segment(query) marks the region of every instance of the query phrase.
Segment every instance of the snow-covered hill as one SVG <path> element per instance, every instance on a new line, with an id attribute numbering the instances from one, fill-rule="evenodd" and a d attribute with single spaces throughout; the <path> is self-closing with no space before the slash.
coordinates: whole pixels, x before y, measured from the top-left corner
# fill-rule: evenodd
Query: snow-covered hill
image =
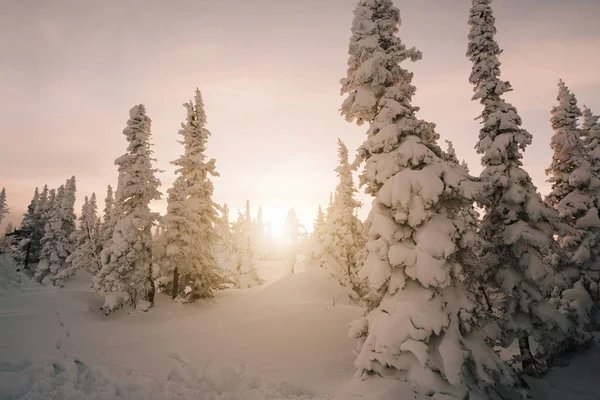
<path id="1" fill-rule="evenodd" d="M 253 399 L 413 399 L 411 387 L 387 379 L 368 382 L 353 381 L 354 341 L 347 339 L 348 323 L 363 314 L 363 310 L 350 304 L 342 289 L 321 270 L 305 270 L 294 275 L 282 276 L 273 263 L 264 263 L 264 274 L 277 279 L 258 288 L 220 291 L 213 301 L 180 306 L 161 296 L 151 312 L 124 311 L 108 317 L 98 312 L 103 298 L 89 289 L 90 275 L 80 272 L 75 280 L 62 290 L 44 287 L 0 290 L 0 399 L 209 399 L 214 400 Z M 576 400 L 600 398 L 600 388 L 593 375 L 600 365 L 600 349 L 595 348 L 572 359 L 568 367 L 557 370 L 544 380 L 529 380 L 535 400 L 569 399 Z"/>

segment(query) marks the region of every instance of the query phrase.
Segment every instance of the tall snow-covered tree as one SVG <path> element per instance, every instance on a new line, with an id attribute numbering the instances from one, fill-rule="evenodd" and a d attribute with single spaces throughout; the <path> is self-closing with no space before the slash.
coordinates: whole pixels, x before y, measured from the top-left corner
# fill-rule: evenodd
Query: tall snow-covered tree
<path id="1" fill-rule="evenodd" d="M 76 179 L 73 175 L 65 184 L 64 198 L 61 204 L 63 223 L 62 227 L 64 231 L 64 237 L 71 238 L 72 233 L 74 233 L 76 229 L 76 222 L 77 218 L 75 213 L 76 191 Z M 73 244 L 70 242 L 69 255 L 73 250 Z"/>
<path id="2" fill-rule="evenodd" d="M 332 206 L 333 208 L 333 192 L 331 192 L 329 198 L 329 202 L 325 211 L 325 218 L 328 223 L 329 220 L 329 216 L 331 212 Z"/>
<path id="3" fill-rule="evenodd" d="M 329 211 L 324 241 L 325 247 L 325 258 L 324 263 L 333 277 L 339 281 L 341 285 L 352 288 L 356 293 L 361 294 L 362 283 L 357 274 L 359 266 L 357 262 L 356 255 L 364 246 L 366 242 L 363 232 L 362 223 L 356 216 L 356 211 L 362 205 L 355 197 L 356 191 L 352 176 L 352 171 L 348 158 L 348 150 L 344 143 L 338 139 L 338 150 L 339 164 L 335 170 L 339 179 L 335 192 L 332 205 Z"/>
<path id="4" fill-rule="evenodd" d="M 593 114 L 591 110 L 584 105 L 582 113 L 583 121 L 582 119 L 581 133 L 584 139 L 586 150 L 586 157 L 591 170 L 592 179 L 597 183 L 600 179 L 600 127 L 599 116 Z M 596 208 L 600 209 L 600 191 L 599 189 L 594 198 Z"/>
<path id="5" fill-rule="evenodd" d="M 216 170 L 214 159 L 208 159 L 206 154 L 208 138 L 211 134 L 206 127 L 206 116 L 200 91 L 196 88 L 195 101 L 184 104 L 187 111 L 187 119 L 179 133 L 183 138 L 181 142 L 184 146 L 184 154 L 171 163 L 176 166 L 177 177 L 172 187 L 168 191 L 167 213 L 163 219 L 165 227 L 165 247 L 164 255 L 160 262 L 162 276 L 171 277 L 171 294 L 173 298 L 179 297 L 187 302 L 202 298 L 212 297 L 214 291 L 223 288 L 224 280 L 215 259 L 214 248 L 219 238 L 216 228 L 219 219 L 218 210 L 219 206 L 212 201 L 213 189 L 212 176 L 219 176 Z"/>
<path id="6" fill-rule="evenodd" d="M 262 207 L 259 207 L 256 219 L 254 225 L 254 230 L 257 241 L 260 241 L 265 233 L 265 228 L 263 218 Z"/>
<path id="7" fill-rule="evenodd" d="M 461 274 L 470 272 L 460 262 L 462 253 L 471 251 L 475 235 L 465 225 L 459 212 L 471 199 L 476 186 L 464 171 L 445 161 L 438 145 L 434 125 L 418 119 L 415 114 L 418 108 L 411 104 L 415 88 L 411 83 L 412 74 L 399 65 L 404 61 L 421 59 L 421 53 L 413 48 L 408 49 L 396 35 L 400 22 L 400 13 L 390 0 L 359 0 L 354 12 L 347 75 L 342 81 L 342 92 L 346 97 L 340 110 L 348 121 L 368 124 L 367 139 L 359 148 L 358 155 L 366 164 L 359 178 L 367 193 L 375 197 L 369 217 L 370 223 L 365 261 L 360 274 L 367 279 L 368 293 L 365 297 L 368 307 L 368 315 L 352 323 L 350 335 L 358 339 L 358 355 L 355 365 L 363 375 L 379 375 L 413 382 L 418 392 L 433 398 L 455 399 L 476 398 L 500 398 L 497 391 L 500 384 L 505 391 L 517 382 L 511 370 L 486 343 L 474 317 L 477 305 L 472 296 L 462 284 Z"/>
<path id="8" fill-rule="evenodd" d="M 263 214 L 262 207 L 259 207 L 257 214 L 252 226 L 253 232 L 253 240 L 255 245 L 258 258 L 261 260 L 268 258 L 270 251 L 270 243 L 268 243 L 267 238 L 265 226 L 263 218 Z"/>
<path id="9" fill-rule="evenodd" d="M 326 237 L 327 228 L 326 217 L 321 205 L 319 205 L 316 217 L 313 224 L 313 230 L 310 236 L 308 254 L 312 261 L 320 267 L 323 267 L 325 256 L 325 246 L 324 244 Z"/>
<path id="10" fill-rule="evenodd" d="M 291 208 L 288 213 L 286 219 L 284 226 L 284 234 L 287 241 L 288 249 L 288 258 L 287 256 L 288 269 L 291 274 L 295 273 L 295 267 L 297 259 L 300 236 L 300 229 L 301 225 L 296 215 L 294 208 Z"/>
<path id="11" fill-rule="evenodd" d="M 581 279 L 578 284 L 588 291 L 579 290 L 579 295 L 571 300 L 581 322 L 585 324 L 590 323 L 589 316 L 593 313 L 590 293 L 598 300 L 598 278 L 600 278 L 600 220 L 594 202 L 597 186 L 593 179 L 588 161 L 587 149 L 578 125 L 578 118 L 582 115 L 575 97 L 561 79 L 557 99 L 559 104 L 552 109 L 551 125 L 555 133 L 550 144 L 554 152 L 552 162 L 546 173 L 552 186 L 550 193 L 546 196 L 546 201 L 558 211 L 560 217 L 572 228 L 557 239 L 569 258 L 570 265 L 576 266 L 569 275 L 574 279 Z"/>
<path id="12" fill-rule="evenodd" d="M 36 210 L 40 195 L 38 187 L 36 188 L 32 200 L 28 206 L 27 211 L 24 215 L 19 228 L 14 237 L 17 249 L 15 252 L 14 257 L 19 263 L 23 265 L 25 271 L 30 274 L 33 274 L 39 260 L 39 252 L 41 248 L 40 237 L 36 242 L 35 232 L 39 230 L 39 222 Z"/>
<path id="13" fill-rule="evenodd" d="M 38 199 L 36 217 L 45 223 L 44 235 L 41 241 L 42 245 L 40 259 L 36 268 L 35 279 L 42 283 L 49 283 L 56 286 L 62 286 L 68 276 L 64 273 L 67 258 L 74 252 L 75 248 L 73 235 L 75 231 L 75 217 L 74 207 L 76 196 L 76 181 L 74 175 L 57 190 L 55 197 L 51 191 L 47 199 L 45 195 L 46 189 Z"/>
<path id="14" fill-rule="evenodd" d="M 161 194 L 158 190 L 160 183 L 156 176 L 157 170 L 152 165 L 153 160 L 150 140 L 151 132 L 151 119 L 147 116 L 145 107 L 141 104 L 133 107 L 129 112 L 130 118 L 123 132 L 128 143 L 127 152 L 115 160 L 119 174 L 118 185 L 116 193 L 116 206 L 119 212 L 110 245 L 102 250 L 103 267 L 94 278 L 94 288 L 108 293 L 102 308 L 106 315 L 128 304 L 135 308 L 139 306 L 143 309 L 153 304 L 155 287 L 152 278 L 152 226 L 158 217 L 157 213 L 150 212 L 149 203 L 160 198 Z"/>
<path id="15" fill-rule="evenodd" d="M 229 219 L 229 208 L 227 204 L 223 204 L 221 208 L 221 216 L 218 221 L 216 228 L 219 237 L 218 246 L 219 251 L 226 257 L 232 256 L 233 248 L 233 237 L 231 229 L 231 225 Z"/>
<path id="16" fill-rule="evenodd" d="M 326 217 L 321 205 L 319 205 L 316 217 L 314 221 L 313 228 L 313 233 L 314 233 L 319 237 L 320 237 L 324 230 L 326 226 Z"/>
<path id="17" fill-rule="evenodd" d="M 58 189 L 50 204 L 48 211 L 48 218 L 46 224 L 44 236 L 41 241 L 42 246 L 40 260 L 37 266 L 34 278 L 39 282 L 54 284 L 56 276 L 64 266 L 66 258 L 69 256 L 70 245 L 70 239 L 66 234 L 68 229 L 62 225 L 67 218 L 64 213 L 65 193 L 65 186 L 61 185 Z"/>
<path id="18" fill-rule="evenodd" d="M 249 201 L 247 201 L 245 213 L 238 212 L 238 219 L 233 225 L 233 235 L 235 264 L 234 281 L 235 288 L 248 288 L 258 286 L 265 282 L 260 278 L 256 269 L 255 250 L 253 238 L 252 226 Z"/>
<path id="19" fill-rule="evenodd" d="M 92 193 L 90 199 L 86 195 L 79 220 L 79 227 L 72 235 L 72 240 L 76 249 L 65 259 L 65 266 L 57 275 L 55 280 L 60 287 L 80 269 L 84 269 L 94 274 L 98 272 L 102 267 L 100 259 L 99 232 L 100 223 L 97 214 L 97 206 L 95 193 Z"/>
<path id="20" fill-rule="evenodd" d="M 560 220 L 555 210 L 544 203 L 529 175 L 522 167 L 522 153 L 532 140 L 531 134 L 521 127 L 522 121 L 515 107 L 504 100 L 503 95 L 512 89 L 510 83 L 500 79 L 500 49 L 494 38 L 496 28 L 490 0 L 472 0 L 469 16 L 469 41 L 467 55 L 473 63 L 472 71 L 468 81 L 475 86 L 473 100 L 479 101 L 484 107 L 479 118 L 482 124 L 475 150 L 482 155 L 483 170 L 480 177 L 484 187 L 477 200 L 485 213 L 478 233 L 488 244 L 482 254 L 481 278 L 487 291 L 496 290 L 499 295 L 495 306 L 504 337 L 504 346 L 518 337 L 524 369 L 534 373 L 550 357 L 556 354 L 570 336 L 573 328 L 558 311 L 556 305 L 558 295 L 569 286 L 566 277 L 557 271 L 561 252 L 553 238 L 554 234 L 563 234 L 567 227 Z M 537 354 L 532 358 L 530 347 L 531 338 L 539 344 Z"/>
<path id="21" fill-rule="evenodd" d="M 9 211 L 7 203 L 6 189 L 2 188 L 0 192 L 0 223 L 1 225 L 3 219 L 9 212 Z"/>
<path id="22" fill-rule="evenodd" d="M 107 194 L 105 200 L 105 205 L 103 211 L 103 216 L 102 223 L 100 229 L 100 234 L 99 241 L 102 248 L 105 248 L 109 246 L 111 241 L 115 226 L 117 222 L 118 218 L 118 212 L 115 206 L 115 200 L 113 190 L 110 184 L 107 188 Z"/>

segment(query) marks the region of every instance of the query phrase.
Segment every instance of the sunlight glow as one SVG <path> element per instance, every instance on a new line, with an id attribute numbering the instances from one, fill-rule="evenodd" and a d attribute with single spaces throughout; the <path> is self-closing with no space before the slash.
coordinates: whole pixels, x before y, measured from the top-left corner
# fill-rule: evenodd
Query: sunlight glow
<path id="1" fill-rule="evenodd" d="M 276 200 L 262 206 L 263 214 L 263 219 L 265 223 L 266 233 L 273 238 L 278 239 L 283 238 L 284 232 L 284 227 L 287 214 L 289 210 L 290 206 Z"/>

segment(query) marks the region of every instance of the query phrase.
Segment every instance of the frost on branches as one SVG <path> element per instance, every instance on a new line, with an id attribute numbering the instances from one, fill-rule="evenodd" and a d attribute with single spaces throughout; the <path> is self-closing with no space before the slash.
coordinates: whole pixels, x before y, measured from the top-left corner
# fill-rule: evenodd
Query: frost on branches
<path id="1" fill-rule="evenodd" d="M 342 286 L 350 287 L 358 294 L 362 294 L 363 284 L 358 277 L 358 266 L 356 255 L 364 246 L 366 242 L 361 221 L 356 216 L 356 211 L 362 204 L 354 198 L 357 191 L 354 186 L 351 167 L 348 160 L 348 150 L 342 141 L 338 139 L 338 150 L 339 164 L 335 171 L 339 180 L 328 215 L 327 222 L 324 228 L 323 241 L 324 251 L 321 259 L 325 267 L 329 269 L 332 276 L 339 281 Z"/>
<path id="2" fill-rule="evenodd" d="M 173 299 L 178 298 L 185 302 L 212 297 L 214 291 L 223 288 L 224 280 L 216 261 L 214 253 L 218 237 L 216 226 L 219 222 L 218 205 L 212 201 L 213 185 L 209 177 L 217 175 L 214 159 L 208 159 L 205 154 L 210 133 L 206 126 L 206 116 L 200 91 L 196 89 L 195 101 L 184 104 L 187 111 L 187 119 L 179 133 L 183 137 L 184 154 L 171 163 L 177 167 L 176 171 L 177 177 L 172 188 L 168 189 L 167 212 L 163 219 L 165 230 L 162 240 L 165 248 L 159 263 L 160 267 L 161 284 Z"/>
<path id="3" fill-rule="evenodd" d="M 474 184 L 463 170 L 444 160 L 433 125 L 417 119 L 411 101 L 416 89 L 411 85 L 412 75 L 398 64 L 408 59 L 419 60 L 421 52 L 406 48 L 395 34 L 400 23 L 400 13 L 390 0 L 360 0 L 355 12 L 350 43 L 347 77 L 342 80 L 342 93 L 347 95 L 341 110 L 347 120 L 369 124 L 367 139 L 357 151 L 366 164 L 360 181 L 375 198 L 369 217 L 370 225 L 365 261 L 360 273 L 368 279 L 369 293 L 365 296 L 370 308 L 366 317 L 352 323 L 350 335 L 359 339 L 356 366 L 363 375 L 375 374 L 414 382 L 420 392 L 434 398 L 456 399 L 475 398 L 480 399 L 499 398 L 498 392 L 512 390 L 510 386 L 519 386 L 512 372 L 485 342 L 474 317 L 477 305 L 461 281 L 461 274 L 472 273 L 460 262 L 463 253 L 471 251 L 475 235 L 468 227 L 461 214 L 465 204 L 472 203 Z"/>
<path id="4" fill-rule="evenodd" d="M 158 215 L 150 211 L 149 204 L 152 200 L 160 199 L 161 195 L 158 189 L 160 182 L 155 176 L 157 170 L 152 167 L 152 153 L 150 140 L 151 130 L 151 122 L 143 105 L 136 105 L 130 111 L 130 118 L 123 132 L 128 143 L 127 152 L 115 160 L 119 174 L 118 185 L 116 193 L 118 217 L 109 246 L 102 250 L 103 267 L 94 278 L 94 288 L 108 293 L 101 310 L 108 314 L 126 305 L 147 307 L 148 303 L 152 304 L 154 297 L 154 286 L 151 275 L 152 257 L 152 227 Z"/>
<path id="5" fill-rule="evenodd" d="M 65 267 L 57 275 L 55 281 L 61 286 L 80 269 L 84 269 L 94 274 L 100 270 L 101 266 L 99 254 L 99 220 L 97 214 L 97 206 L 94 192 L 89 200 L 86 195 L 79 220 L 79 227 L 71 236 L 75 249 L 65 260 Z"/>
<path id="6" fill-rule="evenodd" d="M 499 322 L 504 335 L 504 345 L 510 344 L 515 338 L 519 339 L 524 369 L 530 372 L 539 372 L 538 362 L 543 364 L 547 358 L 559 352 L 561 346 L 568 341 L 572 327 L 556 306 L 560 292 L 569 286 L 566 277 L 557 271 L 561 252 L 553 238 L 554 234 L 564 234 L 566 227 L 559 219 L 556 211 L 543 202 L 529 175 L 522 167 L 522 153 L 532 140 L 531 134 L 521 127 L 522 122 L 515 107 L 505 101 L 501 95 L 511 90 L 510 84 L 500 79 L 500 63 L 498 57 L 501 51 L 494 39 L 496 28 L 489 0 L 472 0 L 469 18 L 470 31 L 467 55 L 474 64 L 469 80 L 475 86 L 473 100 L 479 100 L 484 107 L 480 117 L 482 125 L 476 149 L 482 156 L 483 170 L 480 177 L 485 187 L 477 200 L 485 213 L 480 229 L 480 235 L 488 244 L 483 252 L 481 277 L 489 297 L 495 297 L 499 300 L 492 306 L 499 317 Z M 536 361 L 532 360 L 529 347 L 532 338 L 537 342 Z"/>
<path id="7" fill-rule="evenodd" d="M 574 267 L 569 275 L 576 280 L 581 280 L 580 285 L 598 300 L 598 282 L 600 278 L 599 237 L 600 220 L 594 202 L 597 184 L 592 176 L 588 162 L 587 148 L 582 138 L 582 132 L 578 127 L 578 118 L 582 115 L 575 97 L 560 80 L 557 100 L 559 104 L 552 109 L 551 125 L 555 133 L 550 144 L 554 152 L 552 162 L 546 172 L 550 177 L 548 181 L 552 184 L 552 189 L 545 200 L 557 210 L 561 218 L 569 224 L 570 230 L 559 236 L 558 241 Z M 592 303 L 588 293 L 581 291 L 582 298 L 577 297 L 570 300 L 582 323 L 590 323 L 589 315 L 593 311 L 589 308 Z"/>

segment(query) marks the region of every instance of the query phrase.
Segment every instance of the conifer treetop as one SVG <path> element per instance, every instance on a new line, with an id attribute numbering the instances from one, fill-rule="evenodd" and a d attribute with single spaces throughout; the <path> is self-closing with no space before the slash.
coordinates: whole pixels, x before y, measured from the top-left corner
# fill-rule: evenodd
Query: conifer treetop
<path id="1" fill-rule="evenodd" d="M 473 64 L 469 80 L 474 86 L 474 93 L 473 100 L 479 100 L 484 108 L 479 118 L 483 120 L 483 126 L 479 135 L 479 140 L 475 147 L 478 153 L 483 154 L 482 165 L 486 167 L 504 164 L 512 164 L 521 165 L 522 152 L 533 141 L 530 133 L 521 127 L 522 121 L 515 107 L 503 99 L 503 94 L 512 90 L 510 83 L 500 79 L 500 62 L 498 58 L 502 51 L 494 38 L 496 33 L 495 20 L 491 6 L 491 0 L 472 0 L 468 21 L 470 28 L 467 55 Z"/>

